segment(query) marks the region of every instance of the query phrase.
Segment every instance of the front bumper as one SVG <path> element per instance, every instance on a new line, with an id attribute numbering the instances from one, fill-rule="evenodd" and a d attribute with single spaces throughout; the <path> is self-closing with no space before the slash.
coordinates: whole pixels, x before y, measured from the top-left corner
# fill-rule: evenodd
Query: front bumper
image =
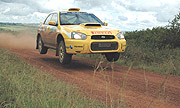
<path id="1" fill-rule="evenodd" d="M 87 39 L 85 40 L 68 39 L 65 39 L 66 51 L 67 53 L 72 54 L 78 54 L 78 53 L 82 54 L 99 53 L 104 53 L 117 52 L 121 53 L 119 52 L 124 52 L 126 47 L 126 40 L 124 39 L 118 40 L 120 39 L 115 38 L 115 39 L 99 40 L 95 40 L 91 39 L 91 36 L 87 36 Z M 109 44 L 108 45 L 112 44 L 110 45 L 112 46 L 102 47 L 100 45 L 98 49 L 98 47 L 98 43 L 111 43 Z M 117 44 L 117 46 L 113 45 L 116 44 Z M 97 45 L 94 45 L 95 44 Z"/>

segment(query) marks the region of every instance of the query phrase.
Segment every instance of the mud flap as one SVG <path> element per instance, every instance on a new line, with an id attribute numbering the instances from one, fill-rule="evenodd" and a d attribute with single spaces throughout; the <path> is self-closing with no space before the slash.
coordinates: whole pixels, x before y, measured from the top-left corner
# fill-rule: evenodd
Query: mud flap
<path id="1" fill-rule="evenodd" d="M 59 47 L 58 49 L 59 45 L 58 43 L 56 46 L 56 56 L 59 56 Z"/>
<path id="2" fill-rule="evenodd" d="M 36 45 L 36 49 L 40 49 L 38 47 L 38 43 L 39 39 L 37 36 Z"/>

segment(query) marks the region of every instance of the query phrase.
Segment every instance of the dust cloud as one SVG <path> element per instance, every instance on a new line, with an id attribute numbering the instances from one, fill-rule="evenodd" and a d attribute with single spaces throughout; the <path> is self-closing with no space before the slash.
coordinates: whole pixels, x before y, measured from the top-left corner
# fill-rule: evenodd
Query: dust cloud
<path id="1" fill-rule="evenodd" d="M 11 48 L 14 49 L 35 49 L 35 36 L 36 38 L 35 34 L 34 34 L 30 32 L 23 32 L 16 34 L 14 34 L 10 32 L 11 33 L 5 32 L 1 32 L 0 35 L 0 47 L 10 48 L 11 50 Z"/>

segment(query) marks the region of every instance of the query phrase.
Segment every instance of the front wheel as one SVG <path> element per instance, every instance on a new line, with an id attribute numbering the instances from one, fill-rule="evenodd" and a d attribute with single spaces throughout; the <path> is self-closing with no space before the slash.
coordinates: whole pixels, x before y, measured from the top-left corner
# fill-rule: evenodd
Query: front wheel
<path id="1" fill-rule="evenodd" d="M 110 62 L 115 62 L 119 59 L 120 53 L 106 53 L 105 55 L 106 59 Z"/>
<path id="2" fill-rule="evenodd" d="M 59 43 L 58 50 L 59 56 L 59 60 L 61 64 L 69 64 L 70 63 L 72 59 L 72 55 L 71 54 L 67 54 L 66 51 L 65 45 L 64 41 L 62 41 Z"/>

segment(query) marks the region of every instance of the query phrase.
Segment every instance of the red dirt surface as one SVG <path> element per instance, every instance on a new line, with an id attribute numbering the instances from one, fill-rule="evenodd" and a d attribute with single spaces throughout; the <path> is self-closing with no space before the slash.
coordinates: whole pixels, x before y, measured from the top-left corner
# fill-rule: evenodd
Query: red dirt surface
<path id="1" fill-rule="evenodd" d="M 120 66 L 116 65 L 112 66 L 112 64 L 102 63 L 100 67 L 106 68 L 103 72 L 101 68 L 96 71 L 95 66 L 96 68 L 99 63 L 96 61 L 74 57 L 73 58 L 72 62 L 69 66 L 64 66 L 60 64 L 57 57 L 55 57 L 55 52 L 50 52 L 46 55 L 40 55 L 37 50 L 29 49 L 11 49 L 11 51 L 24 59 L 29 63 L 36 67 L 60 80 L 73 84 L 77 86 L 79 91 L 89 97 L 99 100 L 108 105 L 112 105 L 112 99 L 117 101 L 113 103 L 115 106 L 120 104 L 127 107 L 145 108 L 149 106 L 153 108 L 180 108 L 180 77 L 176 76 L 168 76 L 167 80 L 166 80 L 166 75 L 159 74 L 143 70 L 131 69 L 128 67 Z M 163 87 L 160 87 L 165 80 L 166 82 Z M 125 77 L 127 73 L 127 78 Z M 122 85 L 124 81 L 124 86 Z"/>

